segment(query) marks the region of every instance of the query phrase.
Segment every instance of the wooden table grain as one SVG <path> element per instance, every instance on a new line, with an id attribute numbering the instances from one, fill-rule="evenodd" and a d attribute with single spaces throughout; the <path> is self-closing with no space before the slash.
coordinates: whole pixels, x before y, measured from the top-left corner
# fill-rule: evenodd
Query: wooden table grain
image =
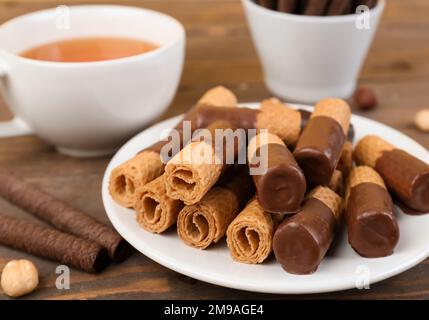
<path id="1" fill-rule="evenodd" d="M 191 106 L 206 89 L 222 83 L 235 91 L 241 101 L 257 101 L 270 96 L 263 83 L 263 75 L 246 24 L 242 8 L 238 0 L 144 0 L 138 1 L 115 1 L 122 4 L 139 6 L 159 10 L 177 18 L 185 25 L 187 33 L 187 57 L 183 77 L 176 97 L 164 118 L 181 113 Z M 362 114 L 391 126 L 412 137 L 424 146 L 429 149 L 429 134 L 420 133 L 413 125 L 413 116 L 420 108 L 429 108 L 429 5 L 429 1 L 413 0 L 389 0 L 382 22 L 360 77 L 360 83 L 371 86 L 376 92 L 380 101 L 379 109 Z M 228 289 L 198 281 L 181 275 L 159 265 L 141 254 L 135 254 L 127 261 L 118 265 L 112 265 L 99 275 L 86 274 L 75 270 L 71 271 L 71 286 L 69 290 L 58 290 L 55 286 L 55 263 L 30 256 L 24 253 L 0 246 L 0 270 L 10 259 L 29 258 L 36 263 L 40 270 L 41 281 L 39 288 L 24 299 L 220 299 L 224 298 L 279 299 L 297 298 L 298 296 L 260 294 Z M 30 182 L 83 210 L 101 221 L 108 222 L 101 200 L 100 191 L 102 176 L 110 158 L 88 159 L 77 159 L 60 155 L 50 146 L 34 136 L 0 139 L 0 165 L 14 171 Z M 370 290 L 352 290 L 326 294 L 299 296 L 299 298 L 380 299 L 389 298 L 406 299 L 410 298 L 429 299 L 429 259 L 407 272 L 371 286 Z M 0 23 L 23 13 L 64 4 L 89 3 L 86 1 L 41 1 L 33 0 L 5 1 L 0 2 Z M 0 199 L 0 212 L 32 219 L 29 215 Z M 4 103 L 0 101 L 0 120 L 9 119 L 11 115 Z M 0 292 L 0 299 L 6 299 L 5 295 Z"/>

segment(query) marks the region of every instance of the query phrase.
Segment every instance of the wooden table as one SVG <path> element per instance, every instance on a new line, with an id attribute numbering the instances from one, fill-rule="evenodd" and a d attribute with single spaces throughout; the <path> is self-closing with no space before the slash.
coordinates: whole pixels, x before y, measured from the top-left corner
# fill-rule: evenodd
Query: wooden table
<path id="1" fill-rule="evenodd" d="M 218 84 L 223 84 L 235 91 L 241 101 L 257 101 L 270 96 L 263 83 L 261 69 L 245 21 L 242 8 L 238 0 L 149 0 L 145 1 L 116 1 L 124 4 L 141 6 L 161 11 L 171 15 L 183 22 L 187 30 L 187 58 L 182 81 L 177 95 L 165 117 L 179 114 L 191 106 L 206 89 Z M 412 137 L 427 148 L 429 147 L 429 134 L 422 133 L 415 129 L 412 122 L 416 111 L 429 105 L 429 2 L 418 0 L 389 0 L 381 26 L 360 77 L 360 83 L 371 86 L 377 92 L 380 102 L 379 108 L 364 115 L 389 125 Z M 40 268 L 41 282 L 38 290 L 25 298 L 32 299 L 154 299 L 249 298 L 253 299 L 280 298 L 298 298 L 294 296 L 257 294 L 219 287 L 186 277 L 161 266 L 140 254 L 135 254 L 123 264 L 111 266 L 98 276 L 71 270 L 71 290 L 57 290 L 55 286 L 55 264 L 5 247 L 0 247 L 0 270 L 9 259 L 30 258 Z M 103 208 L 100 194 L 101 180 L 109 158 L 95 159 L 76 159 L 57 154 L 53 148 L 34 136 L 0 139 L 0 165 L 11 169 L 30 182 L 89 213 L 98 219 L 109 223 Z M 352 290 L 330 294 L 299 296 L 303 298 L 365 298 L 369 299 L 392 298 L 429 298 L 429 259 L 405 273 L 378 284 L 372 285 L 370 290 Z M 80 3 L 85 1 L 53 1 L 21 0 L 21 1 L 0 1 L 0 23 L 23 13 L 62 4 Z M 0 212 L 8 214 L 32 218 L 0 199 Z M 8 119 L 10 115 L 4 103 L 0 103 L 0 120 Z M 6 297 L 0 293 L 0 300 Z"/>

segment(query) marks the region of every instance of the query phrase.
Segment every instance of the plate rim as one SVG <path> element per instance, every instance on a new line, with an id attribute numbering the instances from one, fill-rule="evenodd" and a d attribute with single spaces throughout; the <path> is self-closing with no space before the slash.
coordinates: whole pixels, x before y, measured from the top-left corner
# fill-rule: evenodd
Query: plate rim
<path id="1" fill-rule="evenodd" d="M 126 226 L 121 224 L 115 214 L 111 212 L 107 205 L 108 201 L 112 201 L 108 192 L 107 188 L 111 170 L 116 159 L 132 143 L 149 130 L 157 130 L 158 126 L 164 129 L 166 123 L 180 120 L 184 116 L 181 114 L 161 121 L 153 125 L 148 127 L 128 140 L 115 154 L 111 159 L 104 172 L 102 182 L 101 191 L 103 206 L 108 217 L 113 226 L 123 238 L 129 242 L 136 250 L 152 260 L 169 269 L 179 273 L 207 283 L 224 287 L 252 292 L 272 294 L 311 294 L 335 292 L 356 288 L 347 281 L 332 285 L 328 288 L 314 290 L 305 288 L 297 289 L 277 287 L 272 287 L 264 288 L 259 285 L 253 285 L 249 283 L 244 284 L 239 282 L 230 281 L 207 276 L 204 273 L 192 271 L 175 264 L 165 259 L 163 255 L 158 255 L 147 246 L 144 250 L 138 245 L 134 245 L 127 235 Z M 429 244 L 426 249 L 415 255 L 413 259 L 408 259 L 409 261 L 402 263 L 396 267 L 374 277 L 370 276 L 370 285 L 387 279 L 406 271 L 419 264 L 429 256 Z M 428 150 L 419 143 L 404 133 L 396 129 L 378 121 L 359 115 L 352 114 L 352 120 L 357 119 L 365 121 L 374 125 L 383 127 L 384 129 L 393 130 L 410 140 L 418 147 L 429 155 Z M 315 107 L 301 104 L 285 104 L 286 105 L 293 108 L 302 108 L 311 112 Z M 259 102 L 249 102 L 245 103 L 240 103 L 238 107 L 243 107 L 258 108 Z"/>

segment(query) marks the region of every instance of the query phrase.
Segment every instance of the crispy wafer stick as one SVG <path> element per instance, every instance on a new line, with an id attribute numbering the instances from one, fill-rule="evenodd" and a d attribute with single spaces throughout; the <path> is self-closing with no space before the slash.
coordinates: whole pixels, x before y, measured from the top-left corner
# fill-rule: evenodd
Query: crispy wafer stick
<path id="1" fill-rule="evenodd" d="M 232 221 L 254 193 L 253 185 L 246 166 L 241 166 L 233 171 L 227 181 L 212 189 L 196 204 L 184 207 L 178 216 L 177 225 L 178 234 L 182 241 L 188 245 L 200 249 L 205 249 L 212 244 L 216 243 L 225 236 L 227 228 Z"/>
<path id="2" fill-rule="evenodd" d="M 305 15 L 317 16 L 324 15 L 326 8 L 328 4 L 328 0 L 307 0 L 306 3 L 303 13 Z"/>
<path id="3" fill-rule="evenodd" d="M 351 12 L 352 4 L 352 0 L 331 0 L 331 1 L 328 6 L 327 9 L 326 15 L 330 16 L 347 14 Z"/>
<path id="4" fill-rule="evenodd" d="M 142 187 L 143 190 L 137 192 L 140 196 L 135 205 L 136 215 L 136 219 L 140 226 L 141 226 L 148 231 L 155 233 L 161 233 L 165 231 L 170 227 L 176 223 L 178 214 L 183 207 L 183 201 L 172 199 L 167 196 L 165 187 L 164 174 Z"/>
<path id="5" fill-rule="evenodd" d="M 272 239 L 275 227 L 275 223 L 271 215 L 263 210 L 256 199 L 252 199 L 247 205 L 233 221 L 229 226 L 227 230 L 227 244 L 233 259 L 239 262 L 251 264 L 256 264 L 261 263 L 266 260 L 272 251 Z"/>
<path id="6" fill-rule="evenodd" d="M 396 148 L 391 144 L 384 140 L 376 136 L 371 135 L 365 137 L 359 141 L 354 151 L 354 158 L 359 165 L 366 165 L 372 167 L 381 175 L 390 191 L 406 205 L 410 208 L 424 212 L 429 212 L 429 165 L 410 154 L 402 150 Z"/>
<path id="7" fill-rule="evenodd" d="M 277 0 L 256 0 L 257 3 L 262 6 L 269 9 L 276 9 L 277 5 L 277 3 L 276 5 Z"/>
<path id="8" fill-rule="evenodd" d="M 170 141 L 160 141 L 139 152 L 136 156 L 115 168 L 111 174 L 109 185 L 109 191 L 113 199 L 122 206 L 132 208 L 140 195 L 135 190 L 141 190 L 144 185 L 158 177 L 164 172 L 165 162 L 161 157 L 161 149 Z M 191 137 L 185 134 L 185 124 L 191 124 L 191 131 L 196 129 L 198 109 L 202 106 L 218 106 L 235 107 L 237 103 L 237 98 L 231 91 L 223 87 L 219 86 L 212 89 L 205 93 L 194 107 L 189 110 L 185 115 L 184 119 L 173 129 L 178 132 L 180 139 L 180 150 L 188 142 Z"/>
<path id="9" fill-rule="evenodd" d="M 278 11 L 286 13 L 294 13 L 296 9 L 297 3 L 299 1 L 295 0 L 278 0 Z"/>
<path id="10" fill-rule="evenodd" d="M 273 239 L 273 249 L 277 260 L 282 266 L 285 271 L 294 274 L 309 274 L 315 271 L 324 257 L 330 246 L 338 228 L 338 226 L 342 218 L 343 204 L 342 198 L 330 189 L 326 187 L 317 187 L 309 196 L 300 212 L 288 219 L 286 219 L 280 224 L 275 233 Z"/>
<path id="11" fill-rule="evenodd" d="M 377 4 L 378 1 L 376 0 L 357 0 L 356 3 L 356 7 L 362 5 L 364 5 L 370 8 L 370 9 L 374 8 Z"/>
<path id="12" fill-rule="evenodd" d="M 19 179 L 14 175 L 4 169 L 0 169 L 0 196 L 55 227 L 60 230 L 88 240 L 96 242 L 107 249 L 111 259 L 118 262 L 127 258 L 133 251 L 130 245 L 113 229 L 95 220 L 86 214 L 76 209 L 64 202 L 42 191 Z"/>
<path id="13" fill-rule="evenodd" d="M 344 100 L 329 98 L 318 102 L 312 115 L 299 139 L 296 147 L 293 153 L 307 180 L 307 184 L 310 186 L 327 185 L 329 182 L 340 158 L 350 125 L 351 110 L 349 106 Z"/>
<path id="14" fill-rule="evenodd" d="M 343 173 L 339 170 L 336 169 L 334 172 L 328 185 L 329 188 L 336 193 L 341 196 L 344 196 L 344 189 L 345 191 L 344 184 L 344 178 Z"/>
<path id="15" fill-rule="evenodd" d="M 272 213 L 293 213 L 298 211 L 306 191 L 306 182 L 305 177 L 295 160 L 292 154 L 284 143 L 278 136 L 268 133 L 261 133 L 252 138 L 248 146 L 248 161 L 250 166 L 254 167 L 258 166 L 265 167 L 265 172 L 253 175 L 253 180 L 257 190 L 257 198 L 262 208 L 266 211 Z"/>
<path id="16" fill-rule="evenodd" d="M 0 214 L 0 244 L 4 245 L 38 256 L 50 259 L 69 266 L 88 272 L 95 273 L 99 272 L 107 266 L 109 260 L 107 250 L 96 243 L 85 240 L 56 230 L 51 228 L 43 227 L 34 223 L 10 217 Z"/>
<path id="17" fill-rule="evenodd" d="M 347 188 L 347 211 L 346 215 L 348 228 L 348 235 L 349 243 L 357 253 L 364 257 L 373 258 L 382 257 L 391 255 L 399 240 L 399 228 L 393 210 L 392 200 L 386 188 L 382 178 L 375 170 L 367 166 L 360 166 L 353 169 L 349 176 Z"/>
<path id="18" fill-rule="evenodd" d="M 346 179 L 353 167 L 353 145 L 351 141 L 346 141 L 344 144 L 339 161 L 337 167 L 338 170 L 342 172 L 343 176 L 344 178 L 345 176 Z"/>
<path id="19" fill-rule="evenodd" d="M 301 114 L 299 111 L 286 107 L 282 102 L 275 98 L 273 98 L 262 101 L 260 109 L 240 108 L 223 108 L 203 107 L 199 109 L 198 118 L 198 127 L 205 127 L 215 120 L 223 120 L 228 121 L 238 128 L 242 128 L 246 130 L 251 129 L 268 129 L 270 133 L 277 135 L 288 145 L 293 145 L 298 139 L 301 129 Z"/>
<path id="20" fill-rule="evenodd" d="M 172 198 L 183 201 L 187 205 L 194 204 L 201 200 L 204 195 L 213 187 L 220 177 L 225 171 L 233 163 L 245 141 L 245 132 L 240 130 L 238 139 L 232 138 L 234 127 L 229 122 L 223 121 L 218 121 L 212 123 L 207 129 L 209 136 L 202 141 L 192 141 L 167 163 L 165 170 L 165 180 L 167 195 Z M 232 155 L 232 159 L 228 159 L 228 155 Z M 222 135 L 217 135 L 220 131 Z M 227 142 L 232 142 L 232 146 Z"/>

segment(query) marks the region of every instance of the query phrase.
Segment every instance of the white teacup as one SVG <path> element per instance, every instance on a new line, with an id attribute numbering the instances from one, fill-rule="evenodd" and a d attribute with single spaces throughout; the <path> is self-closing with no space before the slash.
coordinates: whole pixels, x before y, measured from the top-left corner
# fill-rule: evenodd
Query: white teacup
<path id="1" fill-rule="evenodd" d="M 43 139 L 55 145 L 60 152 L 77 156 L 96 156 L 111 153 L 126 140 L 163 113 L 171 102 L 176 92 L 183 68 L 185 45 L 185 32 L 183 26 L 173 18 L 154 11 L 132 7 L 103 5 L 83 5 L 44 10 L 17 17 L 0 26 L 0 91 L 16 117 L 13 121 L 0 123 L 0 137 L 24 134 L 33 131 Z M 38 61 L 18 56 L 24 51 L 45 43 L 74 38 L 92 37 L 107 36 L 138 39 L 158 44 L 159 48 L 144 54 L 109 61 L 71 63 Z"/>
<path id="2" fill-rule="evenodd" d="M 331 16 L 309 16 L 289 14 L 270 10 L 256 4 L 251 0 L 242 0 L 246 13 L 252 36 L 263 67 L 266 85 L 271 92 L 285 99 L 294 101 L 312 103 L 329 96 L 348 98 L 355 90 L 359 73 L 372 41 L 385 5 L 385 0 L 379 0 L 377 5 L 363 16 L 353 15 Z"/>

